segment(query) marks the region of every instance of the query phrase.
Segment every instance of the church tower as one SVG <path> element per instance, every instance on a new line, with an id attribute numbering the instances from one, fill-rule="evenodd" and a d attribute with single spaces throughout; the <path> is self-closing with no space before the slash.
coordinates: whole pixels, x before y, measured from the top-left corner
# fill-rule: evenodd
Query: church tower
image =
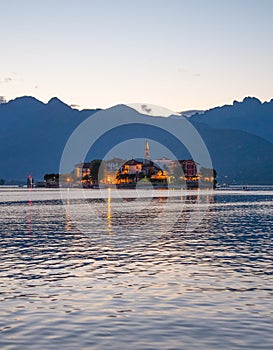
<path id="1" fill-rule="evenodd" d="M 147 138 L 146 140 L 144 152 L 144 163 L 149 164 L 151 159 L 149 146 Z"/>

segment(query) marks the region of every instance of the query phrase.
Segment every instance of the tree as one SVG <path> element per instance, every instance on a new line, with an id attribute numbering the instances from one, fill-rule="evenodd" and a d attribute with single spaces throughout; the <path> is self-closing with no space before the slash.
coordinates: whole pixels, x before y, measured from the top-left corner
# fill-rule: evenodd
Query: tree
<path id="1" fill-rule="evenodd" d="M 51 187 L 56 188 L 54 187 L 59 187 L 59 174 L 52 173 L 50 174 L 46 174 L 44 175 L 44 179 L 46 183 L 46 187 Z"/>
<path id="2" fill-rule="evenodd" d="M 59 174 L 51 173 L 49 174 L 45 174 L 44 176 L 44 180 L 46 181 L 51 180 L 55 180 L 53 181 L 57 180 L 58 182 L 59 178 Z"/>
<path id="3" fill-rule="evenodd" d="M 175 182 L 177 182 L 181 181 L 181 178 L 184 177 L 184 173 L 181 165 L 179 164 L 181 163 L 177 163 L 174 168 L 173 170 L 173 174 L 175 179 Z"/>
<path id="4" fill-rule="evenodd" d="M 96 159 L 91 161 L 90 174 L 93 183 L 99 183 L 99 179 L 103 178 L 105 173 L 106 167 L 106 165 L 104 161 L 99 159 Z"/>
<path id="5" fill-rule="evenodd" d="M 203 182 L 211 182 L 213 184 L 213 188 L 215 188 L 217 183 L 216 176 L 217 178 L 217 173 L 215 169 L 208 168 L 202 167 L 200 170 L 201 178 Z"/>

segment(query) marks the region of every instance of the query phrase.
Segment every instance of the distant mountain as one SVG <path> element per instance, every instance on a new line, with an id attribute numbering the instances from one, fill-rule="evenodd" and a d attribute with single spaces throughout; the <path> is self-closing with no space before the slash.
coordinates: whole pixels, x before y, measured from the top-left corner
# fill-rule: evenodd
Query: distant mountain
<path id="1" fill-rule="evenodd" d="M 247 97 L 241 102 L 234 101 L 232 105 L 226 105 L 221 107 L 217 107 L 204 112 L 203 114 L 195 114 L 189 118 L 193 122 L 204 123 L 211 127 L 221 129 L 228 129 L 241 130 L 261 137 L 264 139 L 273 143 L 273 101 L 261 103 L 261 101 L 253 97 Z"/>
<path id="2" fill-rule="evenodd" d="M 0 104 L 0 178 L 9 179 L 25 179 L 31 173 L 35 180 L 42 179 L 45 173 L 58 172 L 61 155 L 64 147 L 70 135 L 81 122 L 99 110 L 86 110 L 80 111 L 72 108 L 56 98 L 51 99 L 48 103 L 43 103 L 32 97 L 21 97 L 7 103 Z M 265 116 L 261 114 L 260 109 L 270 110 L 272 103 L 262 104 L 254 99 L 246 99 L 241 103 L 235 103 L 231 106 L 226 106 L 207 111 L 202 115 L 195 114 L 190 120 L 202 136 L 210 152 L 214 166 L 217 171 L 220 182 L 252 184 L 273 184 L 273 144 L 263 137 L 251 134 L 238 128 L 244 126 L 244 122 L 238 124 L 237 130 L 231 130 L 228 119 L 236 119 L 236 115 L 242 122 L 243 118 L 249 129 L 253 122 L 250 118 L 257 118 L 258 112 L 265 128 L 260 128 L 260 134 L 270 134 L 268 129 L 272 128 L 272 120 L 269 113 Z M 157 130 L 141 125 L 143 118 L 149 120 L 154 117 L 141 114 L 128 106 L 116 106 L 104 111 L 112 118 L 122 113 L 128 113 L 132 115 L 132 120 L 138 119 L 141 123 L 133 125 L 127 125 L 111 130 L 95 143 L 89 152 L 86 160 L 103 157 L 114 146 L 130 138 L 151 138 L 164 145 L 169 149 L 179 158 L 191 157 L 188 151 L 176 140 L 162 130 Z M 176 128 L 183 128 L 183 117 L 174 118 L 170 117 L 163 119 L 168 123 L 173 123 Z M 128 144 L 124 150 L 131 156 L 136 156 L 136 149 L 134 144 Z M 157 154 L 151 150 L 152 156 L 155 158 L 166 154 Z M 245 110 L 244 118 L 237 110 Z M 84 159 L 75 159 L 76 163 Z M 140 139 L 140 147 L 144 147 L 142 144 Z M 233 114 L 234 109 L 238 114 Z M 222 109 L 227 111 L 225 115 Z M 253 114 L 253 108 L 257 113 Z"/>
<path id="3" fill-rule="evenodd" d="M 7 103 L 0 104 L 0 178 L 9 179 L 25 179 L 28 174 L 32 174 L 36 178 L 42 178 L 45 173 L 58 171 L 58 166 L 62 151 L 68 138 L 75 128 L 85 119 L 97 110 L 87 110 L 79 111 L 71 108 L 58 99 L 53 97 L 47 104 L 45 104 L 32 97 L 25 96 L 18 98 Z"/>
<path id="4" fill-rule="evenodd" d="M 214 168 L 217 170 L 219 182 L 233 184 L 237 183 L 244 184 L 273 184 L 273 144 L 257 136 L 238 130 L 225 130 L 212 128 L 204 124 L 195 122 L 193 124 L 202 137 L 209 151 Z M 108 149 L 119 143 L 123 142 L 127 139 L 138 137 L 153 139 L 160 144 L 164 144 L 178 159 L 190 158 L 191 156 L 187 149 L 180 144 L 177 140 L 164 132 L 164 130 L 156 130 L 152 128 L 144 127 L 140 124 L 143 119 L 149 120 L 150 117 L 141 114 L 137 115 L 135 111 L 129 110 L 131 109 L 123 105 L 123 112 L 120 106 L 113 107 L 106 111 L 111 121 L 116 115 L 125 112 L 132 115 L 132 120 L 136 121 L 139 120 L 139 124 L 132 125 L 125 125 L 119 128 L 109 131 L 103 138 L 99 139 L 91 150 L 88 156 L 104 157 Z M 163 118 L 165 123 L 173 123 L 173 126 L 178 130 L 183 127 L 183 118 L 170 118 Z M 136 146 L 126 148 L 127 155 L 136 154 Z M 155 158 L 163 155 L 154 154 L 155 149 L 150 146 L 152 155 Z M 142 153 L 144 145 L 142 142 L 141 151 Z M 118 156 L 124 157 L 124 153 Z"/>
<path id="5" fill-rule="evenodd" d="M 273 144 L 266 140 L 258 136 L 239 130 L 221 129 L 211 128 L 203 124 L 193 123 L 193 124 L 200 133 L 210 153 L 213 163 L 214 168 L 217 170 L 218 176 L 218 181 L 221 183 L 234 184 L 273 184 Z"/>

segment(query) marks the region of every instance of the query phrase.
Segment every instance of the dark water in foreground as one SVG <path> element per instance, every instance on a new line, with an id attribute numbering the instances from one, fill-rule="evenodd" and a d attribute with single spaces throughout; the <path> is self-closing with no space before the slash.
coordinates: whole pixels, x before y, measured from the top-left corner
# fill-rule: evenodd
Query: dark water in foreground
<path id="1" fill-rule="evenodd" d="M 192 211 L 200 199 L 194 196 L 186 197 L 175 197 L 163 208 L 166 199 L 162 197 L 154 199 L 147 205 L 147 199 L 139 197 L 137 201 L 121 199 L 100 201 L 88 200 L 89 213 L 78 198 L 66 200 L 71 212 L 65 210 L 56 192 L 42 191 L 26 195 L 26 190 L 0 190 L 0 218 L 1 232 L 0 255 L 1 262 L 0 279 L 0 349 L 227 349 L 273 349 L 273 242 L 272 238 L 273 216 L 273 192 L 218 192 L 211 198 L 205 198 L 197 212 Z M 186 229 L 187 220 L 195 220 L 202 211 L 203 220 L 191 230 Z M 175 216 L 179 220 L 173 223 Z"/>

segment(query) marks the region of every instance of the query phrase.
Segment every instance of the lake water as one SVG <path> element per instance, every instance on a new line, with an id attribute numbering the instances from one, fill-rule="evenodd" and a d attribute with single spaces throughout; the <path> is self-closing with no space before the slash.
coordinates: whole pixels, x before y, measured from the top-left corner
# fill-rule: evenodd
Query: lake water
<path id="1" fill-rule="evenodd" d="M 113 190 L 64 190 L 61 197 L 59 190 L 0 189 L 1 256 L 0 285 L 0 349 L 226 349 L 272 349 L 273 343 L 273 191 L 215 191 L 213 195 L 203 192 L 156 191 L 120 192 Z"/>

